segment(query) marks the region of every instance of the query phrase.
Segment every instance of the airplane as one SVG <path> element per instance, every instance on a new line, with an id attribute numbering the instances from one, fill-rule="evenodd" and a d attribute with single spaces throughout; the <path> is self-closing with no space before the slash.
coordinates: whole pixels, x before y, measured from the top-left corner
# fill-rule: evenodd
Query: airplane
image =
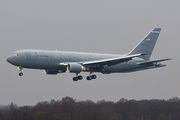
<path id="1" fill-rule="evenodd" d="M 13 65 L 17 66 L 19 70 L 19 76 L 23 76 L 22 70 L 23 68 L 36 69 L 42 69 L 44 70 L 46 74 L 54 75 L 59 73 L 63 73 L 67 71 L 71 73 L 75 73 L 76 75 L 77 76 L 73 77 L 73 81 L 83 80 L 83 76 L 79 75 L 82 72 L 88 72 L 91 74 L 85 79 L 90 80 L 95 79 L 98 77 L 94 74 L 91 73 L 95 73 L 99 72 L 103 74 L 118 73 L 123 73 L 132 72 L 149 69 L 163 67 L 167 65 L 163 65 L 159 62 L 170 60 L 172 59 L 170 58 L 155 60 L 149 61 L 150 58 L 157 40 L 159 35 L 161 31 L 161 28 L 153 28 L 135 47 L 135 48 L 131 50 L 128 54 L 123 55 L 113 54 L 88 53 L 78 52 L 57 51 L 40 50 L 28 49 L 16 51 L 10 56 L 5 60 Z"/>

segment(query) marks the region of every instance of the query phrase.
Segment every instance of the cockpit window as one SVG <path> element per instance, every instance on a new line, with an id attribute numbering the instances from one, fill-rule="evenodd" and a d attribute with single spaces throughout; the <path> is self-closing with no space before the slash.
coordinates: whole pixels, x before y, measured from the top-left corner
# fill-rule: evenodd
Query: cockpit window
<path id="1" fill-rule="evenodd" d="M 14 56 L 18 56 L 18 54 L 16 53 L 14 53 Z"/>

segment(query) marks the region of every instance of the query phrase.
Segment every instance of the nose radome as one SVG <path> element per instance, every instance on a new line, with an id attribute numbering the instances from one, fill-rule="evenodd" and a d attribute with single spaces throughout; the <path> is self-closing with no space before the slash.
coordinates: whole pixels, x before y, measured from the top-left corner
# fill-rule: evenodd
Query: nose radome
<path id="1" fill-rule="evenodd" d="M 6 59 L 7 62 L 12 63 L 13 62 L 12 57 L 13 56 L 8 56 Z"/>
<path id="2" fill-rule="evenodd" d="M 7 63 L 8 62 L 10 61 L 10 57 L 9 55 L 6 59 Z"/>

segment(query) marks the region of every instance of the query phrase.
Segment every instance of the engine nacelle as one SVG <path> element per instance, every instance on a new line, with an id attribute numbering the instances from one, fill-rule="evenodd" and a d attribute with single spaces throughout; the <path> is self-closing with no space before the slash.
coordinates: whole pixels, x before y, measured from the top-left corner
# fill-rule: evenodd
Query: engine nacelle
<path id="1" fill-rule="evenodd" d="M 74 73 L 80 73 L 81 71 L 85 71 L 83 72 L 88 71 L 89 71 L 89 68 L 87 68 L 81 65 L 82 64 L 74 63 L 70 63 L 69 65 L 68 63 L 68 67 L 67 65 L 69 72 Z"/>
<path id="2" fill-rule="evenodd" d="M 56 74 L 65 72 L 67 71 L 58 70 L 50 69 L 46 69 L 45 72 L 47 74 Z"/>

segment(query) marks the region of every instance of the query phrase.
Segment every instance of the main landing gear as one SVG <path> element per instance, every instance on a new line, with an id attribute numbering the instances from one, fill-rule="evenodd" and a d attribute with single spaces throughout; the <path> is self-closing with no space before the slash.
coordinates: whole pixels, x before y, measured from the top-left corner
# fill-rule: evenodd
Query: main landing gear
<path id="1" fill-rule="evenodd" d="M 73 77 L 73 81 L 83 80 L 82 79 L 84 78 L 82 76 L 78 76 L 78 73 L 76 73 L 76 77 Z"/>
<path id="2" fill-rule="evenodd" d="M 96 79 L 98 77 L 96 75 L 92 75 L 91 76 L 92 72 L 90 72 L 90 76 L 87 76 L 86 79 L 89 80 Z"/>
<path id="3" fill-rule="evenodd" d="M 78 73 L 76 73 L 76 77 L 73 77 L 73 81 L 83 80 L 82 79 L 84 78 L 82 76 L 78 76 Z M 96 79 L 98 77 L 95 75 L 89 75 L 91 76 L 87 76 L 86 79 L 89 80 Z"/>
<path id="4" fill-rule="evenodd" d="M 24 69 L 20 66 L 17 67 L 17 68 L 19 71 L 19 76 L 23 76 L 22 69 Z"/>
<path id="5" fill-rule="evenodd" d="M 96 79 L 98 77 L 95 75 L 90 75 L 92 76 L 87 76 L 86 79 L 89 80 Z"/>

